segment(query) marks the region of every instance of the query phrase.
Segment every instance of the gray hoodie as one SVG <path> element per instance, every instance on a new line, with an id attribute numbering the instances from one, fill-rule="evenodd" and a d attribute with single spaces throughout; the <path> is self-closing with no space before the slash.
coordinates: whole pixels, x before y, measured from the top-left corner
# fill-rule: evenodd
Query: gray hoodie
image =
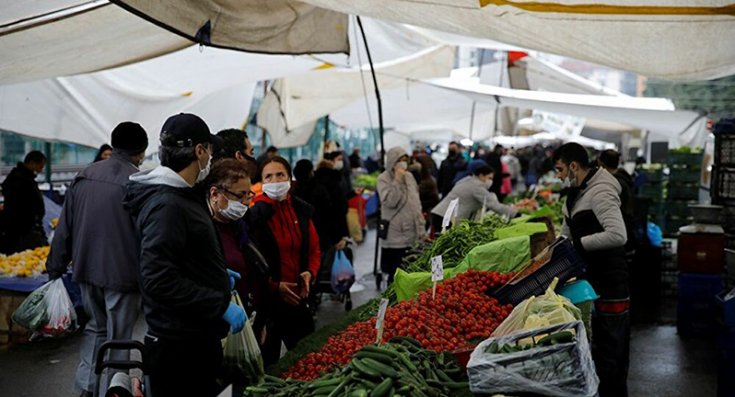
<path id="1" fill-rule="evenodd" d="M 515 217 L 517 211 L 511 207 L 503 204 L 499 202 L 495 193 L 490 192 L 483 182 L 475 176 L 471 175 L 461 179 L 438 205 L 432 209 L 432 214 L 440 216 L 444 216 L 447 209 L 451 201 L 455 199 L 459 199 L 459 205 L 457 213 L 457 220 L 466 219 L 471 219 L 473 215 L 485 205 L 485 208 L 501 215 L 505 215 L 511 218 Z"/>
<path id="2" fill-rule="evenodd" d="M 387 152 L 386 169 L 379 177 L 377 183 L 378 194 L 381 202 L 381 219 L 390 221 L 387 238 L 381 243 L 384 248 L 407 248 L 413 246 L 417 241 L 425 236 L 425 220 L 422 214 L 417 184 L 411 173 L 407 171 L 401 181 L 396 181 L 393 169 L 395 165 L 402 156 L 407 155 L 406 151 L 399 147 L 394 147 Z"/>

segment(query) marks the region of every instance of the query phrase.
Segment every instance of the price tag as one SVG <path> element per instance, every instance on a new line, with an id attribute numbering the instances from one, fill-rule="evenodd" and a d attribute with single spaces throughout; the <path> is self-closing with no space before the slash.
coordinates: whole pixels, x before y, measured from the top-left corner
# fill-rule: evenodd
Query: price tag
<path id="1" fill-rule="evenodd" d="M 458 210 L 459 200 L 458 198 L 451 201 L 444 215 L 442 223 L 442 229 L 445 230 L 456 215 Z"/>
<path id="2" fill-rule="evenodd" d="M 431 261 L 432 267 L 432 282 L 437 283 L 435 282 L 440 281 L 444 279 L 443 267 L 443 263 L 442 256 L 441 255 L 432 257 Z"/>
<path id="3" fill-rule="evenodd" d="M 377 337 L 376 344 L 380 344 L 382 340 L 384 320 L 389 301 L 385 298 L 381 299 L 376 321 Z"/>

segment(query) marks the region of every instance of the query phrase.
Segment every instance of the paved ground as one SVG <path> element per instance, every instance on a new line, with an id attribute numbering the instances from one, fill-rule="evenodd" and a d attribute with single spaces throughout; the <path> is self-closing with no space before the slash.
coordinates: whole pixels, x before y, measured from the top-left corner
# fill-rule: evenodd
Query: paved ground
<path id="1" fill-rule="evenodd" d="M 675 302 L 665 302 L 657 318 L 642 322 L 633 327 L 629 381 L 630 397 L 666 396 L 670 397 L 687 396 L 708 397 L 716 395 L 716 352 L 713 340 L 685 340 L 676 336 L 676 329 L 671 323 Z M 0 352 L 0 396 L 67 397 L 75 396 L 72 390 L 73 376 L 78 363 L 79 337 L 75 336 L 62 340 L 25 344 Z M 376 295 L 375 281 L 372 275 L 373 265 L 374 233 L 370 233 L 369 241 L 355 248 L 355 264 L 358 282 L 353 289 L 353 302 L 355 307 Z M 331 301 L 325 297 L 320 309 L 317 325 L 322 326 L 344 314 L 344 303 Z M 145 324 L 139 320 L 136 335 L 142 336 Z"/>

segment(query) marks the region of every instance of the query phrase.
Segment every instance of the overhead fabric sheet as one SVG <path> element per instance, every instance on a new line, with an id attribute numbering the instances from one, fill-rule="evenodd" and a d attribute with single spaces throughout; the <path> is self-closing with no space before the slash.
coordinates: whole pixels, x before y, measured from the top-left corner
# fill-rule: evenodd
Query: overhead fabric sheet
<path id="1" fill-rule="evenodd" d="M 40 1 L 6 1 L 0 8 L 0 55 L 0 84 L 14 83 L 67 75 L 92 72 L 138 62 L 192 46 L 190 41 L 162 29 L 106 1 L 53 1 Z"/>
<path id="2" fill-rule="evenodd" d="M 669 99 L 568 94 L 510 89 L 479 84 L 476 79 L 453 79 L 443 78 L 426 81 L 432 85 L 465 95 L 479 102 L 495 103 L 501 106 L 525 109 L 533 109 L 623 123 L 647 130 L 655 134 L 663 135 L 675 140 L 684 139 L 698 134 L 697 130 L 704 117 L 693 111 L 675 110 L 673 103 Z"/>
<path id="3" fill-rule="evenodd" d="M 254 54 L 207 48 L 201 53 L 197 47 L 191 47 L 167 56 L 112 70 L 76 76 L 50 79 L 34 82 L 0 86 L 0 128 L 25 135 L 52 141 L 64 141 L 92 146 L 97 146 L 109 141 L 111 130 L 121 121 L 139 122 L 149 134 L 149 153 L 157 151 L 160 128 L 167 117 L 178 112 L 190 112 L 200 115 L 208 124 L 213 132 L 223 128 L 241 128 L 249 116 L 255 83 L 262 80 L 303 73 L 321 65 L 319 61 L 306 57 L 281 56 Z"/>
<path id="4" fill-rule="evenodd" d="M 150 21 L 197 43 L 223 48 L 275 54 L 336 53 L 348 53 L 349 49 L 347 37 L 348 19 L 347 15 L 296 1 L 286 0 L 111 0 L 116 4 Z"/>
<path id="5" fill-rule="evenodd" d="M 292 131 L 345 106 L 374 92 L 374 87 L 368 67 L 347 69 L 327 69 L 302 75 L 280 79 L 273 84 L 260 107 L 257 115 L 258 125 L 267 130 L 273 139 L 286 142 L 287 147 L 299 146 L 288 140 L 284 140 L 283 136 L 290 135 Z M 442 46 L 438 46 L 398 60 L 386 62 L 375 66 L 378 82 L 382 90 L 403 86 L 407 83 L 407 79 L 419 79 L 449 75 L 454 61 L 454 48 Z"/>
<path id="6" fill-rule="evenodd" d="M 310 4 L 341 12 L 414 25 L 467 36 L 485 38 L 526 48 L 588 61 L 657 78 L 676 80 L 711 79 L 735 74 L 735 52 L 732 44 L 735 40 L 735 7 L 730 0 L 613 0 L 599 1 L 592 4 L 587 0 L 573 0 L 542 2 L 522 0 L 382 0 L 302 0 Z"/>

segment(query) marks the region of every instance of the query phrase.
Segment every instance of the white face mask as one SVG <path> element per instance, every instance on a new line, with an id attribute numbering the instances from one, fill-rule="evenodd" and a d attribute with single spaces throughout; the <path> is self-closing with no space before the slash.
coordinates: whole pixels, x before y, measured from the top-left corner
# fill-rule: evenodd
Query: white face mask
<path id="1" fill-rule="evenodd" d="M 220 215 L 225 219 L 232 221 L 238 220 L 244 216 L 247 211 L 249 207 L 239 201 L 235 200 L 228 200 L 228 205 L 226 208 L 219 211 Z"/>
<path id="2" fill-rule="evenodd" d="M 203 168 L 200 167 L 199 173 L 196 180 L 197 183 L 203 181 L 208 175 L 210 171 L 212 158 L 212 155 L 208 153 L 209 155 L 206 166 Z M 198 163 L 199 165 L 199 160 Z"/>
<path id="3" fill-rule="evenodd" d="M 492 187 L 493 183 L 493 179 L 489 179 L 485 181 L 484 184 L 486 188 L 486 189 L 490 189 Z"/>
<path id="4" fill-rule="evenodd" d="M 337 170 L 342 170 L 344 166 L 344 162 L 341 160 L 334 162 L 334 169 Z"/>
<path id="5" fill-rule="evenodd" d="M 263 192 L 270 198 L 274 200 L 281 201 L 285 199 L 290 189 L 290 181 L 284 181 L 286 182 L 264 183 L 262 186 Z"/>
<path id="6" fill-rule="evenodd" d="M 408 163 L 405 161 L 401 161 L 396 163 L 395 167 L 398 168 L 405 170 L 407 170 L 408 166 Z"/>

